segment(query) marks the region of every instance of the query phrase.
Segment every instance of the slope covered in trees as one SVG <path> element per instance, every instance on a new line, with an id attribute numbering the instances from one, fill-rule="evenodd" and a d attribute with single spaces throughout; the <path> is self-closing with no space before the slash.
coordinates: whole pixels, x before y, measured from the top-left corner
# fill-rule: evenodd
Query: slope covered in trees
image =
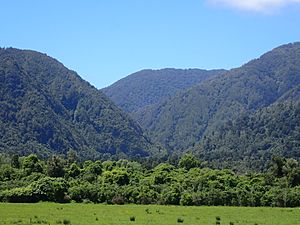
<path id="1" fill-rule="evenodd" d="M 63 154 L 72 149 L 85 158 L 108 158 L 112 156 L 121 157 L 142 157 L 147 156 L 155 149 L 143 134 L 140 127 L 120 110 L 101 92 L 82 79 L 74 72 L 69 70 L 56 60 L 38 52 L 9 48 L 0 50 L 0 152 L 26 154 L 35 152 L 40 155 L 48 155 L 54 153 Z"/>
<path id="2" fill-rule="evenodd" d="M 243 115 L 250 115 L 257 112 L 257 114 L 263 113 L 265 117 L 264 121 L 268 127 L 270 123 L 276 124 L 278 118 L 278 123 L 285 123 L 286 121 L 276 117 L 285 106 L 275 105 L 268 109 L 261 111 L 260 110 L 285 99 L 294 98 L 299 95 L 300 73 L 300 43 L 295 43 L 281 46 L 265 54 L 258 59 L 253 60 L 239 68 L 231 70 L 223 75 L 215 77 L 185 91 L 179 93 L 174 97 L 160 104 L 147 108 L 136 113 L 135 117 L 142 126 L 149 131 L 153 139 L 161 142 L 171 151 L 183 151 L 194 146 L 206 136 L 220 129 L 231 121 L 237 120 Z M 236 160 L 240 160 L 245 152 L 243 144 L 240 144 L 234 147 Z M 272 133 L 266 134 L 265 138 L 275 142 L 280 142 Z M 290 124 L 286 123 L 281 126 L 287 126 L 290 132 L 299 132 L 299 126 L 289 128 Z M 205 150 L 202 156 L 206 156 L 215 147 L 206 147 L 203 143 L 202 145 Z M 286 108 L 292 115 L 298 106 L 292 103 L 291 109 Z M 220 161 L 224 160 L 222 154 L 228 150 L 225 149 L 222 153 L 214 156 Z M 289 136 L 284 138 L 285 142 L 284 146 L 288 146 L 290 141 Z M 219 142 L 220 146 L 226 141 L 230 141 L 226 137 Z M 257 118 L 257 123 L 261 123 L 259 115 L 254 114 L 254 118 Z M 246 129 L 247 126 L 238 125 L 238 129 Z M 250 146 L 249 149 L 253 147 L 252 143 L 248 142 Z M 292 154 L 293 156 L 298 157 L 298 154 Z M 274 116 L 274 121 L 270 122 L 267 120 L 272 120 Z M 257 126 L 255 121 L 252 125 Z M 300 138 L 297 135 L 293 138 Z M 250 135 L 256 135 L 255 132 Z"/>
<path id="3" fill-rule="evenodd" d="M 233 121 L 230 120 L 215 130 L 206 135 L 202 140 L 199 145 L 194 148 L 201 158 L 209 162 L 213 167 L 222 168 L 230 167 L 240 171 L 255 170 L 264 171 L 267 167 L 267 163 L 273 155 L 279 155 L 300 160 L 300 102 L 288 101 L 276 103 L 266 108 L 259 110 L 252 114 L 243 114 Z"/>
<path id="4" fill-rule="evenodd" d="M 130 75 L 101 90 L 122 109 L 127 112 L 133 112 L 150 105 L 156 104 L 174 95 L 180 90 L 186 89 L 214 76 L 224 73 L 226 70 L 215 70 L 185 69 L 163 69 L 159 70 L 143 70 Z"/>

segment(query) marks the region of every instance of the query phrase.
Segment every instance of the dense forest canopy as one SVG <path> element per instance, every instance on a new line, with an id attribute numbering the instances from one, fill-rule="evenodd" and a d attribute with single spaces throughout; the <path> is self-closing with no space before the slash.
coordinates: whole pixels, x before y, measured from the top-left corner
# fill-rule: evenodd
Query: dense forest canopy
<path id="1" fill-rule="evenodd" d="M 143 70 L 130 75 L 116 82 L 110 86 L 101 90 L 114 102 L 123 110 L 130 113 L 133 113 L 142 109 L 161 102 L 175 95 L 179 91 L 184 90 L 213 77 L 227 72 L 224 70 L 211 70 L 189 69 L 175 69 L 167 68 L 169 69 L 153 70 Z"/>
<path id="2" fill-rule="evenodd" d="M 27 155 L 33 153 L 44 159 L 54 154 L 65 155 L 71 150 L 76 152 L 80 160 L 95 159 L 104 160 L 133 159 L 151 165 L 167 162 L 175 165 L 185 152 L 192 152 L 207 167 L 220 169 L 229 168 L 236 172 L 267 171 L 272 156 L 279 155 L 287 158 L 300 159 L 300 126 L 299 122 L 300 72 L 300 42 L 281 46 L 238 68 L 229 71 L 221 70 L 208 71 L 195 69 L 180 70 L 176 69 L 146 70 L 135 73 L 102 90 L 115 101 L 116 105 L 104 94 L 79 77 L 75 72 L 69 70 L 56 60 L 44 54 L 32 51 L 9 48 L 0 50 L 0 153 Z"/>
<path id="3" fill-rule="evenodd" d="M 300 150 L 299 143 L 299 119 L 297 115 L 300 79 L 300 42 L 281 46 L 246 64 L 239 68 L 233 69 L 221 75 L 212 78 L 181 92 L 159 104 L 148 107 L 134 113 L 134 117 L 148 133 L 152 140 L 160 142 L 172 153 L 181 154 L 188 149 L 193 150 L 204 160 L 210 162 L 217 167 L 223 166 L 238 167 L 242 170 L 246 167 L 261 169 L 266 167 L 262 163 L 270 158 L 273 153 L 280 154 L 298 159 Z M 281 129 L 287 130 L 284 134 Z"/>
<path id="4" fill-rule="evenodd" d="M 64 154 L 71 149 L 76 151 L 82 158 L 126 158 L 131 157 L 135 158 L 146 157 L 159 151 L 144 135 L 142 129 L 137 124 L 118 108 L 100 91 L 82 79 L 74 72 L 69 70 L 56 60 L 44 54 L 32 51 L 9 48 L 0 50 L 0 152 L 25 154 L 34 153 L 43 156 L 48 156 L 54 153 L 59 154 Z"/>
<path id="5" fill-rule="evenodd" d="M 194 147 L 194 151 L 198 153 L 200 158 L 209 162 L 212 167 L 219 168 L 233 168 L 242 171 L 252 170 L 265 171 L 267 167 L 266 163 L 271 159 L 272 155 L 279 155 L 300 160 L 300 102 L 298 97 L 298 101 L 287 101 L 279 102 L 250 114 L 244 113 L 234 120 L 230 120 L 226 123 L 206 135 L 198 145 Z"/>

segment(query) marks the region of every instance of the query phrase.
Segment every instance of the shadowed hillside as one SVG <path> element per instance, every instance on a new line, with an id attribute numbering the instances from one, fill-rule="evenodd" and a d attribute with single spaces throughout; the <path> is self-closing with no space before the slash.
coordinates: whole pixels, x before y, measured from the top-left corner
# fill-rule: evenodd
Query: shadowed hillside
<path id="1" fill-rule="evenodd" d="M 63 154 L 72 149 L 85 158 L 108 158 L 112 156 L 119 157 L 144 157 L 150 155 L 152 145 L 143 134 L 140 127 L 120 110 L 101 92 L 82 79 L 74 72 L 69 70 L 56 60 L 38 52 L 9 48 L 0 50 L 0 152 L 26 154 L 34 152 L 40 155 L 48 155 L 54 153 Z"/>

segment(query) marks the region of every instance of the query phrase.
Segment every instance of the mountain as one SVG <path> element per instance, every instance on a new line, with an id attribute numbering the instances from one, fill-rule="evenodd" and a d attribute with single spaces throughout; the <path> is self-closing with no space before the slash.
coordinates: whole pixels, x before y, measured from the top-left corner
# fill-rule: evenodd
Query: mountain
<path id="1" fill-rule="evenodd" d="M 243 172 L 249 170 L 265 171 L 268 166 L 267 162 L 271 159 L 273 155 L 279 155 L 288 158 L 300 159 L 300 100 L 295 101 L 280 101 L 275 103 L 268 107 L 259 110 L 252 114 L 244 114 L 233 120 L 230 120 L 217 129 L 205 136 L 201 141 L 199 145 L 193 149 L 203 160 L 208 161 L 211 166 L 218 168 L 224 168 L 229 167 Z"/>
<path id="2" fill-rule="evenodd" d="M 43 156 L 47 156 L 54 153 L 59 154 L 64 154 L 71 149 L 76 151 L 78 155 L 84 158 L 91 158 L 130 157 L 136 158 L 148 156 L 156 149 L 145 136 L 141 128 L 118 108 L 101 92 L 82 79 L 73 71 L 69 70 L 56 60 L 44 54 L 32 51 L 9 48 L 0 48 L 0 152 L 25 154 L 36 153 Z"/>
<path id="3" fill-rule="evenodd" d="M 244 113 L 233 120 L 229 120 L 217 129 L 207 134 L 194 149 L 199 155 L 203 159 L 209 162 L 214 167 L 220 168 L 229 167 L 244 171 L 251 169 L 252 170 L 265 171 L 268 166 L 267 161 L 274 155 L 279 155 L 288 158 L 300 159 L 300 85 L 298 85 L 279 98 L 276 102 L 267 107 L 258 110 L 253 113 Z"/>
<path id="4" fill-rule="evenodd" d="M 132 113 L 150 105 L 156 104 L 174 95 L 177 91 L 186 89 L 194 85 L 219 74 L 223 74 L 226 70 L 211 70 L 189 69 L 162 69 L 160 70 L 143 70 L 130 75 L 118 81 L 106 88 L 102 89 L 103 92 L 122 109 L 127 112 Z"/>
<path id="5" fill-rule="evenodd" d="M 281 46 L 244 65 L 213 78 L 205 81 L 185 91 L 180 92 L 171 98 L 159 104 L 146 108 L 135 113 L 134 117 L 149 133 L 153 140 L 161 142 L 171 151 L 176 151 L 180 152 L 196 146 L 201 142 L 205 143 L 204 137 L 212 135 L 215 142 L 217 138 L 213 132 L 217 132 L 230 121 L 239 120 L 243 114 L 255 118 L 258 124 L 260 113 L 265 115 L 265 126 L 268 126 L 270 120 L 275 117 L 280 123 L 279 116 L 282 105 L 277 103 L 284 101 L 284 98 L 295 100 L 295 96 L 299 96 L 300 72 L 300 43 L 294 43 Z M 242 158 L 245 150 L 242 143 L 233 148 L 238 159 Z M 202 155 L 205 159 L 209 159 L 211 152 L 219 147 L 207 148 L 202 144 Z M 212 157 L 221 161 L 224 159 L 223 155 L 227 150 L 226 149 L 220 154 Z M 228 139 L 225 137 L 218 142 L 221 147 Z M 299 106 L 293 102 L 291 112 Z M 299 127 L 295 126 L 295 130 L 299 133 Z M 270 134 L 269 137 L 278 140 Z M 247 126 L 239 128 L 241 129 L 246 128 Z M 272 122 L 276 125 L 276 120 Z M 237 142 L 242 139 L 236 139 Z M 235 127 L 230 130 L 238 128 Z"/>

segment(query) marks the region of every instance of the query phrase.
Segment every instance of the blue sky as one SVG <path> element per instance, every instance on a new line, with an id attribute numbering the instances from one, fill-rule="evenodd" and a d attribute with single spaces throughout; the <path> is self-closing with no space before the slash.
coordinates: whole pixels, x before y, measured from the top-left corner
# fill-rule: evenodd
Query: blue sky
<path id="1" fill-rule="evenodd" d="M 0 25 L 0 46 L 35 50 L 46 53 L 62 62 L 65 66 L 76 71 L 86 80 L 98 88 L 104 87 L 131 73 L 148 68 L 155 69 L 168 67 L 181 68 L 201 68 L 205 69 L 237 67 L 279 45 L 291 42 L 300 41 L 300 7 L 299 0 L 169 0 L 53 0 L 49 1 L 33 0 L 11 0 L 1 2 Z"/>

